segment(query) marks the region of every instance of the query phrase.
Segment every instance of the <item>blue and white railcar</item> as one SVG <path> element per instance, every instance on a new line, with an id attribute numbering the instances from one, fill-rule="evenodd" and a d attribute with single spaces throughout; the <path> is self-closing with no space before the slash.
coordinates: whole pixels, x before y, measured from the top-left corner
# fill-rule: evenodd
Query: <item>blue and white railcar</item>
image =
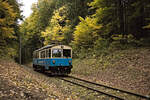
<path id="1" fill-rule="evenodd" d="M 62 74 L 69 74 L 71 72 L 72 66 L 72 48 L 68 46 L 64 45 L 49 45 L 45 46 L 39 49 L 34 51 L 33 54 L 33 66 L 34 70 L 49 71 L 52 73 L 59 74 L 57 73 Z"/>

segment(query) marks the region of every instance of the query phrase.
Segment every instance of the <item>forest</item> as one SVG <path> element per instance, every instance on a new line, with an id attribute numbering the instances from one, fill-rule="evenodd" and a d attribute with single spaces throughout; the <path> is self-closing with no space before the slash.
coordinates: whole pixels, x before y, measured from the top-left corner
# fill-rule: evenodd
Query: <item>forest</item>
<path id="1" fill-rule="evenodd" d="M 32 55 L 33 51 L 41 47 L 46 45 L 55 43 L 56 44 L 61 44 L 70 45 L 73 49 L 73 58 L 95 58 L 101 55 L 107 55 L 107 54 L 117 50 L 122 50 L 134 47 L 137 48 L 137 47 L 148 46 L 150 45 L 150 4 L 149 0 L 40 0 L 32 5 L 32 13 L 29 17 L 25 18 L 21 14 L 20 6 L 23 6 L 16 1 L 18 0 L 0 0 L 0 57 L 9 57 L 18 61 L 21 54 L 22 58 L 22 63 L 28 62 L 28 61 L 32 60 Z M 19 24 L 20 20 L 23 23 Z"/>

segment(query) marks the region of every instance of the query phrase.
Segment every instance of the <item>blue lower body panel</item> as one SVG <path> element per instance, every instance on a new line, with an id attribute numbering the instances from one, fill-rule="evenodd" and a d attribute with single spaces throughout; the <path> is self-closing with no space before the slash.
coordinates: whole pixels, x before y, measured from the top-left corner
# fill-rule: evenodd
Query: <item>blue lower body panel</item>
<path id="1" fill-rule="evenodd" d="M 58 71 L 66 72 L 65 71 L 67 72 L 68 70 L 70 74 L 70 72 L 72 67 L 72 58 L 52 58 L 50 59 L 33 59 L 33 67 L 36 68 L 40 67 L 44 67 L 45 70 Z"/>

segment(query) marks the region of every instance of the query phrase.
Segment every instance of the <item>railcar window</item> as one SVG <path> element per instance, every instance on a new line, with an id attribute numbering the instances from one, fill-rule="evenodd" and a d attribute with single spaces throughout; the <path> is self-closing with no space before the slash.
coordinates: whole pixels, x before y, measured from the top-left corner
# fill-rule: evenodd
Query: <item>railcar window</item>
<path id="1" fill-rule="evenodd" d="M 41 51 L 40 55 L 41 53 L 41 58 L 43 58 L 43 53 Z"/>
<path id="2" fill-rule="evenodd" d="M 43 51 L 43 58 L 45 58 L 46 54 L 45 56 L 45 51 Z"/>
<path id="3" fill-rule="evenodd" d="M 61 57 L 62 51 L 61 49 L 56 49 L 52 50 L 52 57 Z"/>
<path id="4" fill-rule="evenodd" d="M 37 53 L 37 58 L 39 58 L 39 50 Z"/>
<path id="5" fill-rule="evenodd" d="M 71 57 L 71 50 L 69 49 L 63 49 L 63 57 Z"/>
<path id="6" fill-rule="evenodd" d="M 35 51 L 33 54 L 33 58 L 37 58 L 35 56 Z"/>
<path id="7" fill-rule="evenodd" d="M 34 58 L 36 58 L 36 51 L 34 54 Z"/>
<path id="8" fill-rule="evenodd" d="M 39 53 L 41 54 L 41 58 L 43 58 L 43 52 Z"/>
<path id="9" fill-rule="evenodd" d="M 46 56 L 48 59 L 49 55 L 49 50 L 47 48 L 46 52 Z"/>
<path id="10" fill-rule="evenodd" d="M 38 52 L 36 52 L 35 58 L 38 58 Z"/>
<path id="11" fill-rule="evenodd" d="M 41 58 L 45 58 L 45 51 L 42 51 L 41 54 Z"/>
<path id="12" fill-rule="evenodd" d="M 35 52 L 34 57 L 35 58 L 37 58 L 37 52 Z"/>
<path id="13" fill-rule="evenodd" d="M 49 58 L 51 58 L 51 49 L 49 49 Z"/>

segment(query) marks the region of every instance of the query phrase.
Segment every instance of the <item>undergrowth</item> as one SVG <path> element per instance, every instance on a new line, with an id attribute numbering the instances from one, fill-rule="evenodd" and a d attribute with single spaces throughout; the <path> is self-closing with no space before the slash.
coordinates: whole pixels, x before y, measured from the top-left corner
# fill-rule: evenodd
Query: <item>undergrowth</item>
<path id="1" fill-rule="evenodd" d="M 139 55 L 140 58 L 142 55 L 142 51 L 149 50 L 149 47 L 144 47 L 146 48 L 141 47 L 143 48 L 130 48 L 123 50 L 114 50 L 114 52 L 110 51 L 106 53 L 108 54 L 101 54 L 100 56 L 94 57 L 93 56 L 89 57 L 90 56 L 83 58 L 74 58 L 73 61 L 73 66 L 72 73 L 77 74 L 90 75 L 94 75 L 95 73 L 95 75 L 99 73 L 99 70 L 106 70 L 106 69 L 121 65 L 122 64 L 126 64 L 127 66 L 131 66 L 127 63 L 129 62 L 132 63 L 136 63 L 136 59 L 138 59 L 136 55 Z M 124 62 L 126 61 L 128 60 L 128 62 Z"/>

